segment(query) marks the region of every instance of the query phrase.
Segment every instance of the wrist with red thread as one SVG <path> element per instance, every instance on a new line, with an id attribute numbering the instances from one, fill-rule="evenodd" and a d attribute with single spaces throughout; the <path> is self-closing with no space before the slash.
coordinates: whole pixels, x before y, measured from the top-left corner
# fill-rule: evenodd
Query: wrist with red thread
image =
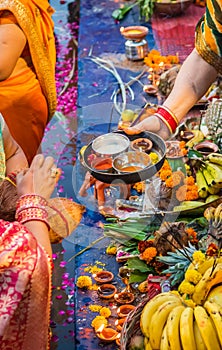
<path id="1" fill-rule="evenodd" d="M 153 114 L 163 121 L 166 126 L 168 127 L 169 131 L 173 134 L 175 131 L 178 125 L 178 121 L 176 117 L 173 112 L 168 109 L 167 107 L 163 106 L 159 106 L 155 114 Z"/>

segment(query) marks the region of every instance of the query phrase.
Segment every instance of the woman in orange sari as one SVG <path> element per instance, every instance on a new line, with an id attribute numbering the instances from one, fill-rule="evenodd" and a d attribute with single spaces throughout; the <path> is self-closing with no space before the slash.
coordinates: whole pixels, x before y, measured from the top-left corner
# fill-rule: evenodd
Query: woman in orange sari
<path id="1" fill-rule="evenodd" d="M 17 175 L 17 187 L 19 198 L 17 202 L 16 213 L 17 221 L 11 223 L 0 219 L 0 350 L 44 350 L 49 349 L 49 328 L 51 285 L 51 247 L 49 237 L 49 227 L 46 208 L 47 202 L 54 189 L 56 182 L 56 178 L 51 170 L 56 168 L 52 157 L 45 158 L 40 154 L 35 156 L 29 169 L 21 172 Z"/>
<path id="2" fill-rule="evenodd" d="M 46 125 L 55 112 L 56 106 L 55 69 L 56 56 L 55 43 L 53 31 L 53 23 L 51 17 L 54 11 L 47 0 L 1 0 L 0 3 L 0 110 L 8 126 L 13 137 L 22 148 L 30 164 L 40 145 Z"/>

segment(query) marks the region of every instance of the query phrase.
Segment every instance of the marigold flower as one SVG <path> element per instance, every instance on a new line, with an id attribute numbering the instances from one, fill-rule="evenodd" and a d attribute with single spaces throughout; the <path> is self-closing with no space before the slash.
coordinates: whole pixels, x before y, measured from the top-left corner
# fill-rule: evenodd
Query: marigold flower
<path id="1" fill-rule="evenodd" d="M 78 288 L 87 288 L 87 289 L 91 287 L 92 285 L 92 280 L 90 276 L 79 276 L 77 280 L 77 283 L 76 284 Z"/>
<path id="2" fill-rule="evenodd" d="M 106 250 L 106 253 L 109 255 L 115 255 L 117 251 L 117 247 L 114 245 L 110 245 L 112 246 L 108 246 Z"/>
<path id="3" fill-rule="evenodd" d="M 208 256 L 213 256 L 218 254 L 218 246 L 214 243 L 210 243 L 207 249 L 206 254 Z"/>
<path id="4" fill-rule="evenodd" d="M 172 173 L 173 172 L 169 169 L 164 170 L 164 169 L 160 171 L 159 176 L 162 181 L 166 181 L 170 176 L 171 178 Z"/>
<path id="5" fill-rule="evenodd" d="M 104 318 L 108 318 L 111 314 L 111 310 L 107 307 L 102 307 L 100 310 L 100 315 L 106 317 Z"/>
<path id="6" fill-rule="evenodd" d="M 102 268 L 98 267 L 95 265 L 93 266 L 89 266 L 85 268 L 84 267 L 84 272 L 88 272 L 94 274 L 103 270 Z"/>
<path id="7" fill-rule="evenodd" d="M 103 316 L 97 316 L 92 320 L 91 325 L 95 330 L 96 332 L 103 324 L 105 327 L 109 324 L 108 323 L 107 319 Z"/>
<path id="8" fill-rule="evenodd" d="M 197 234 L 197 232 L 192 228 L 187 228 L 186 231 L 187 235 L 188 233 L 188 238 L 191 243 L 196 244 L 198 243 Z"/>
<path id="9" fill-rule="evenodd" d="M 198 250 L 199 251 L 195 251 L 193 254 L 193 259 L 196 263 L 200 264 L 204 262 L 206 259 L 205 254 Z"/>
<path id="10" fill-rule="evenodd" d="M 141 259 L 147 261 L 145 262 L 150 262 L 157 254 L 157 249 L 154 247 L 148 247 L 141 255 Z"/>
<path id="11" fill-rule="evenodd" d="M 95 312 L 99 312 L 102 308 L 102 306 L 100 305 L 89 305 L 89 307 L 90 311 Z"/>
<path id="12" fill-rule="evenodd" d="M 182 281 L 178 288 L 178 290 L 181 294 L 185 294 L 192 295 L 195 289 L 194 285 L 193 285 L 189 282 L 185 280 L 183 281 Z"/>
<path id="13" fill-rule="evenodd" d="M 201 273 L 200 273 L 196 270 L 187 270 L 185 274 L 185 278 L 187 281 L 192 283 L 196 285 L 200 280 L 202 277 Z"/>

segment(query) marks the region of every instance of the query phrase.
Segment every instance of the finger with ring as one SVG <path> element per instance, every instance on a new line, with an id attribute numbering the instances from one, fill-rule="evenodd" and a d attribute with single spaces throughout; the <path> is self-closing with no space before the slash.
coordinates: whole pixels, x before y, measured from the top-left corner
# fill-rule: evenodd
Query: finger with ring
<path id="1" fill-rule="evenodd" d="M 54 167 L 50 169 L 50 173 L 52 178 L 56 178 L 58 174 L 58 169 Z"/>

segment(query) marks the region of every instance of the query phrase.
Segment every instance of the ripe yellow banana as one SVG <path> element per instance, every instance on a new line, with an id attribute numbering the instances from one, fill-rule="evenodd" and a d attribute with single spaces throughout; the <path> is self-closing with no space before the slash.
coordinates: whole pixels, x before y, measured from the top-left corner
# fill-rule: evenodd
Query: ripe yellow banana
<path id="1" fill-rule="evenodd" d="M 222 308 L 222 286 L 220 285 L 218 286 L 217 286 L 212 289 L 207 297 L 208 302 L 209 301 L 212 301 L 216 303 Z"/>
<path id="2" fill-rule="evenodd" d="M 180 300 L 179 296 L 169 292 L 164 292 L 166 293 L 161 293 L 157 295 L 153 298 L 147 302 L 142 311 L 140 321 L 140 327 L 143 334 L 143 335 L 149 339 L 149 327 L 150 321 L 153 315 L 160 305 L 167 301 L 171 301 Z"/>
<path id="3" fill-rule="evenodd" d="M 207 349 L 205 345 L 204 341 L 202 337 L 196 321 L 195 319 L 194 324 L 194 336 L 196 345 L 196 349 L 199 350 L 205 350 Z"/>
<path id="4" fill-rule="evenodd" d="M 144 346 L 145 350 L 152 350 L 152 348 L 150 344 L 149 339 L 145 337 L 144 340 Z"/>
<path id="5" fill-rule="evenodd" d="M 218 257 L 208 257 L 203 263 L 198 266 L 197 271 L 203 275 L 206 271 L 206 270 L 214 265 L 215 259 L 217 262 L 218 263 L 222 263 L 222 257 L 216 258 Z"/>
<path id="6" fill-rule="evenodd" d="M 213 207 L 210 207 L 206 208 L 204 212 L 204 217 L 210 222 L 208 223 L 212 223 L 213 219 L 214 221 L 214 216 L 215 208 Z"/>
<path id="7" fill-rule="evenodd" d="M 221 349 L 217 335 L 213 324 L 209 316 L 204 308 L 204 307 L 197 305 L 194 309 L 194 313 L 195 319 L 196 321 L 202 337 L 206 346 L 207 350 L 219 350 Z"/>
<path id="8" fill-rule="evenodd" d="M 188 350 L 193 349 L 191 350 L 196 350 L 196 345 L 194 337 L 193 326 L 193 318 L 194 320 L 193 313 L 193 308 L 189 307 L 186 307 L 183 311 L 181 315 L 180 322 L 180 334 L 182 346 L 183 350 Z"/>
<path id="9" fill-rule="evenodd" d="M 211 162 L 222 166 L 222 154 L 216 153 L 212 153 L 207 156 L 207 160 L 209 160 Z"/>
<path id="10" fill-rule="evenodd" d="M 193 292 L 192 298 L 194 302 L 198 305 L 202 305 L 204 302 L 209 291 L 209 287 L 210 283 L 215 276 L 216 272 L 222 269 L 222 263 L 218 263 L 212 272 L 212 267 L 209 267 L 206 271 L 201 279 L 197 284 L 195 287 L 194 294 Z"/>
<path id="11" fill-rule="evenodd" d="M 172 309 L 179 305 L 181 305 L 181 299 L 177 299 L 179 300 L 167 301 L 161 305 L 159 307 L 153 315 L 150 321 L 149 331 L 149 335 L 150 343 L 153 349 L 160 349 L 161 335 L 162 337 L 163 330 L 167 320 L 169 314 Z"/>
<path id="12" fill-rule="evenodd" d="M 165 327 L 167 331 L 167 336 L 170 347 L 171 350 L 179 350 L 181 349 L 180 332 L 180 321 L 181 315 L 185 308 L 185 306 L 184 305 L 180 305 L 176 307 L 170 312 L 170 313 L 167 319 L 167 323 Z"/>
<path id="13" fill-rule="evenodd" d="M 222 322 L 221 311 L 221 307 L 216 303 L 212 301 L 207 301 L 204 303 L 204 307 L 207 311 L 216 329 L 218 338 L 219 338 L 220 345 L 222 345 Z"/>
<path id="14" fill-rule="evenodd" d="M 170 348 L 168 339 L 166 326 L 165 326 L 162 333 L 160 345 L 160 350 L 171 350 L 171 346 Z"/>
<path id="15" fill-rule="evenodd" d="M 194 135 L 194 137 L 186 143 L 186 147 L 191 148 L 195 145 L 197 144 L 204 139 L 204 135 L 201 130 L 192 130 L 192 132 Z"/>

